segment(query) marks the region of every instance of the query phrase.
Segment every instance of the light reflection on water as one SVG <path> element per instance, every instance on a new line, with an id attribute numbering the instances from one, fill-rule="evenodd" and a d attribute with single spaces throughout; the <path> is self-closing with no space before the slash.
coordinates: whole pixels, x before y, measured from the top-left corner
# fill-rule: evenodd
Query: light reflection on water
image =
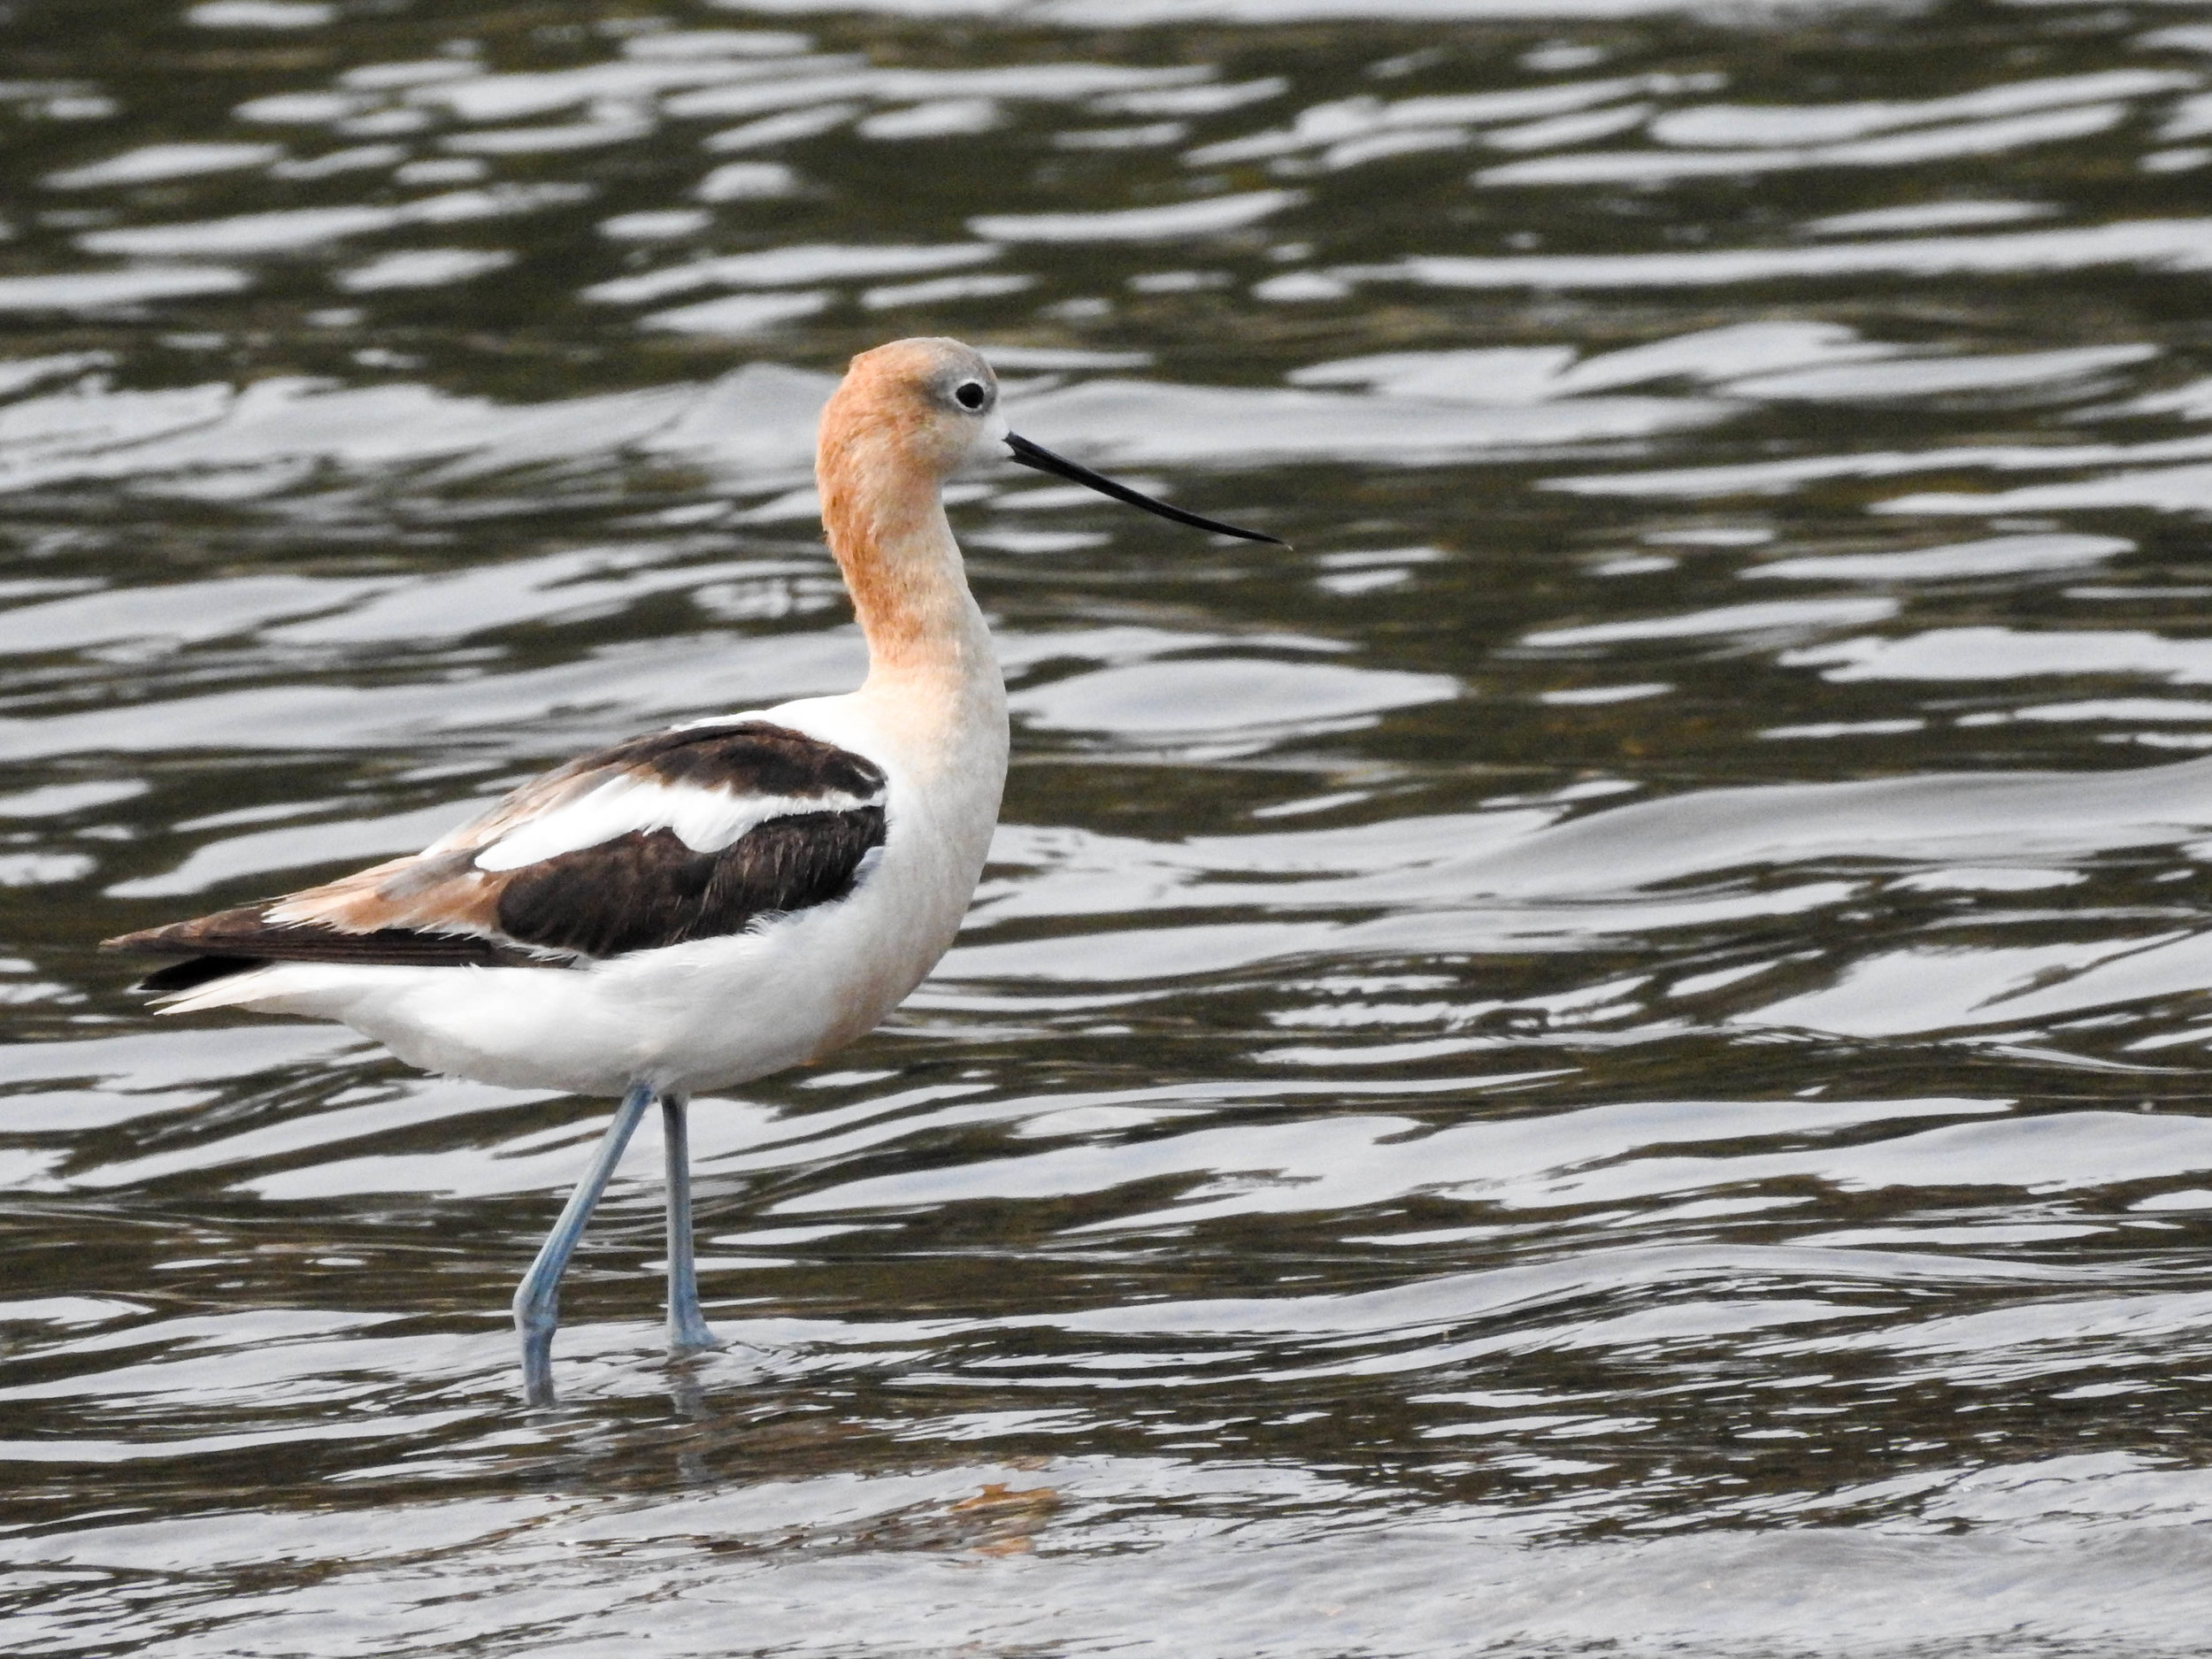
<path id="1" fill-rule="evenodd" d="M 1688 20 L 1650 7 L 1222 4 L 686 7 L 580 19 L 421 1 L 370 15 L 296 0 L 216 0 L 182 11 L 25 5 L 3 104 L 0 392 L 0 881 L 9 910 L 0 1062 L 0 1448 L 8 1649 L 38 1653 L 768 1652 L 2191 1652 L 2203 1649 L 2212 1137 L 2200 1113 L 2212 727 L 2197 521 L 2212 500 L 2212 370 L 2201 362 L 2211 33 L 2148 6 Z M 730 1348 L 678 1371 L 657 1357 L 658 1152 L 649 1126 L 571 1279 L 557 1414 L 518 1414 L 506 1297 L 599 1123 L 589 1104 L 416 1077 L 342 1031 L 150 1021 L 93 940 L 416 847 L 535 766 L 663 720 L 849 685 L 860 654 L 812 518 L 810 426 L 846 354 L 919 331 L 984 343 L 1025 433 L 1296 546 L 1209 545 L 1024 475 L 964 480 L 954 511 L 1011 680 L 1018 733 L 1005 825 L 964 941 L 895 1025 L 823 1071 L 768 1082 L 696 1118 L 705 1294 Z"/>

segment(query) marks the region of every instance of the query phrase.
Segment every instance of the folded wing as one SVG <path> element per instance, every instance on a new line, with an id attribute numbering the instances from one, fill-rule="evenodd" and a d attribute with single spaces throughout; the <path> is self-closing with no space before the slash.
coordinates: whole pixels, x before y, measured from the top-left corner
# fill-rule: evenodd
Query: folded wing
<path id="1" fill-rule="evenodd" d="M 294 961 L 415 965 L 565 966 L 744 931 L 760 918 L 834 902 L 849 895 L 886 833 L 884 773 L 869 760 L 830 743 L 757 719 L 687 727 L 633 740 L 572 762 L 529 783 L 422 852 L 289 895 L 111 940 L 105 948 L 181 958 L 148 977 L 141 988 L 169 995 L 267 963 Z"/>

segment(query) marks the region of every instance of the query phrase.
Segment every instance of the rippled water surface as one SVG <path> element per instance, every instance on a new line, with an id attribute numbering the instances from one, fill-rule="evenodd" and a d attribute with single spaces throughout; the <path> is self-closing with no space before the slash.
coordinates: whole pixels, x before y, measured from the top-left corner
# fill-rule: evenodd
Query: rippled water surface
<path id="1" fill-rule="evenodd" d="M 912 0 L 838 13 L 795 0 L 494 5 L 450 0 L 21 0 L 0 27 L 0 894 L 1 1649 L 28 1654 L 2180 1655 L 2212 1647 L 2212 1123 L 2202 1075 L 2212 1030 L 2212 20 L 2193 5 L 1985 4 L 1693 15 L 1625 0 Z M 695 1128 L 707 1305 L 729 1348 L 672 1370 L 660 1350 L 657 1145 L 649 1126 L 568 1281 L 557 1411 L 520 1409 L 505 1303 L 607 1106 L 425 1079 L 331 1027 L 148 1016 L 96 940 L 409 850 L 545 764 L 666 720 L 849 686 L 861 653 L 812 515 L 811 423 L 847 355 L 910 333 L 958 333 L 994 355 L 1020 431 L 1296 549 L 1203 539 L 1009 468 L 963 482 L 953 513 L 1014 687 L 1017 757 L 993 863 L 962 944 L 894 1025 L 829 1065 L 703 1105 Z"/>

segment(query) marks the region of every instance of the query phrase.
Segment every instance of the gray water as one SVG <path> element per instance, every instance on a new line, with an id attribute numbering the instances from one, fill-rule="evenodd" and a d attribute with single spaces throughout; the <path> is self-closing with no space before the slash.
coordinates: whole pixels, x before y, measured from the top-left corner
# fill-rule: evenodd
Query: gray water
<path id="1" fill-rule="evenodd" d="M 2212 1133 L 2201 1066 L 2212 1033 L 2212 574 L 2201 549 L 2212 495 L 2212 20 L 2154 3 L 1682 12 L 1639 0 L 913 0 L 880 6 L 23 0 L 1 25 L 0 949 L 0 1648 L 35 1655 L 2175 1655 L 2212 1648 Z M 1031 437 L 1296 546 L 1218 542 L 1005 468 L 963 482 L 953 513 L 1014 687 L 1017 757 L 993 863 L 962 943 L 894 1024 L 841 1058 L 698 1111 L 704 1291 L 727 1350 L 676 1369 L 660 1353 L 656 1131 L 648 1125 L 569 1279 L 555 1412 L 521 1409 L 505 1302 L 607 1106 L 426 1079 L 328 1027 L 148 1015 L 99 937 L 284 889 L 417 846 L 534 768 L 670 719 L 848 687 L 861 659 L 809 494 L 813 413 L 849 353 L 918 332 L 982 344 Z"/>

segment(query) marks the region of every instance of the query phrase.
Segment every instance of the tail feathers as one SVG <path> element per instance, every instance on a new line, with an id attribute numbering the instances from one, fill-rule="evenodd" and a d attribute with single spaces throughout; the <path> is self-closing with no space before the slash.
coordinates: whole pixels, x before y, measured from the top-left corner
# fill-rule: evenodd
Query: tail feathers
<path id="1" fill-rule="evenodd" d="M 251 971 L 265 964 L 264 960 L 251 958 L 207 956 L 188 958 L 170 964 L 143 977 L 132 989 L 164 999 L 188 992 L 211 982 Z"/>
<path id="2" fill-rule="evenodd" d="M 271 923 L 266 915 L 271 901 L 104 941 L 103 949 L 176 957 L 142 978 L 134 988 L 157 998 L 163 1014 L 252 1004 L 280 987 L 288 991 L 309 984 L 326 989 L 331 981 L 319 975 L 273 975 L 270 969 L 320 965 L 338 969 L 512 965 L 539 967 L 574 965 L 573 953 L 551 953 L 468 933 L 438 933 L 396 927 L 354 932 L 313 924 Z"/>
<path id="3" fill-rule="evenodd" d="M 271 983 L 280 964 L 233 958 L 196 958 L 162 970 L 142 980 L 137 988 L 155 992 L 155 1012 L 165 1016 L 218 1009 L 254 1006 L 278 988 Z"/>

